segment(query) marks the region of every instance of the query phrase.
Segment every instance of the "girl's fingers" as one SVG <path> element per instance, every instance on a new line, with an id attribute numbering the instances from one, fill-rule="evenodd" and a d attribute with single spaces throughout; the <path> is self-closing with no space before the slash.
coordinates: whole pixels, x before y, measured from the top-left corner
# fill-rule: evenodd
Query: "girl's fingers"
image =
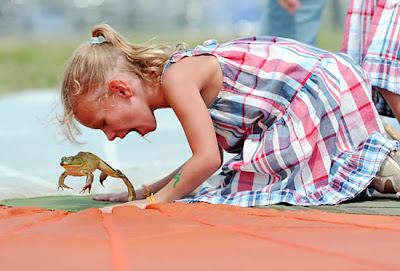
<path id="1" fill-rule="evenodd" d="M 128 201 L 128 193 L 126 192 L 124 192 L 120 194 L 109 194 L 105 195 L 93 196 L 94 201 L 95 200 L 102 201 L 119 202 L 124 202 Z"/>

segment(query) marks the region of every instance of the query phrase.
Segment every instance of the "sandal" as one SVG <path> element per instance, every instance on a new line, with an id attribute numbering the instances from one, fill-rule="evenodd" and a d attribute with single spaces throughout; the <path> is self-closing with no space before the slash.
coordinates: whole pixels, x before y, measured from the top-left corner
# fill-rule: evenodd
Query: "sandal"
<path id="1" fill-rule="evenodd" d="M 396 195 L 400 197 L 400 152 L 393 151 L 389 153 L 389 154 L 382 164 L 380 170 L 377 175 L 374 179 L 372 183 L 373 187 L 378 191 L 385 194 L 385 186 L 387 181 L 391 181 L 391 182 L 396 193 Z"/>

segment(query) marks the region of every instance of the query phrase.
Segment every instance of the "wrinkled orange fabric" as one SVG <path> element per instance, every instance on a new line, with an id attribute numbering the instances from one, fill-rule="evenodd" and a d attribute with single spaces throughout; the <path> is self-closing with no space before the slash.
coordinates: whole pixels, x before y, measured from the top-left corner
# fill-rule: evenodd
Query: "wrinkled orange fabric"
<path id="1" fill-rule="evenodd" d="M 0 209 L 0 270 L 118 270 L 279 270 L 295 269 L 300 270 L 399 270 L 400 236 L 400 217 L 393 216 L 360 215 L 329 213 L 318 211 L 279 211 L 271 209 L 258 209 L 221 205 L 175 203 L 173 204 L 154 204 L 143 210 L 130 206 L 115 207 L 112 214 L 102 214 L 99 209 L 93 208 L 77 213 L 69 213 L 65 211 L 51 211 L 41 208 L 24 207 Z"/>

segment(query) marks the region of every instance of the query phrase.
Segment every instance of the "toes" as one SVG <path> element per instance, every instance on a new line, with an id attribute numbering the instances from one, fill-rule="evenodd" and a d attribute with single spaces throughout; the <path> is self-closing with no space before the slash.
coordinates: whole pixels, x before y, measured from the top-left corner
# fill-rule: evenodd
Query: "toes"
<path id="1" fill-rule="evenodd" d="M 63 191 L 65 187 L 67 189 L 72 189 L 72 188 L 64 184 L 63 185 L 59 185 L 58 190 L 61 188 Z"/>

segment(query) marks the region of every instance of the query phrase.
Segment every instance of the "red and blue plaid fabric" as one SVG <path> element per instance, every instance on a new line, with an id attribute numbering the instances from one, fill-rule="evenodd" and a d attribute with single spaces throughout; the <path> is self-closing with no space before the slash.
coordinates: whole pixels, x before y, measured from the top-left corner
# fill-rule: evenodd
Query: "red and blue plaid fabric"
<path id="1" fill-rule="evenodd" d="M 400 94 L 400 12 L 400 0 L 351 0 L 348 11 L 343 41 L 341 51 L 349 55 L 366 70 L 370 78 L 372 86 L 383 88 L 395 93 Z M 380 94 L 378 90 L 373 89 L 373 95 L 375 103 L 379 113 L 386 116 L 394 117 L 388 105 Z"/>
<path id="2" fill-rule="evenodd" d="M 397 147 L 397 142 L 386 140 L 378 115 L 369 95 L 370 87 L 363 70 L 359 66 L 353 65 L 348 56 L 338 53 L 331 53 L 286 39 L 268 37 L 254 38 L 237 39 L 221 45 L 213 41 L 189 51 L 175 53 L 166 68 L 184 57 L 210 54 L 218 57 L 223 73 L 223 86 L 214 102 L 208 108 L 213 121 L 219 144 L 227 151 L 238 154 L 223 166 L 221 173 L 208 179 L 197 196 L 183 201 L 196 202 L 200 201 L 217 204 L 232 204 L 240 206 L 257 206 L 284 202 L 297 205 L 310 205 L 333 204 L 353 198 L 366 190 L 372 179 L 377 173 L 388 152 Z"/>

